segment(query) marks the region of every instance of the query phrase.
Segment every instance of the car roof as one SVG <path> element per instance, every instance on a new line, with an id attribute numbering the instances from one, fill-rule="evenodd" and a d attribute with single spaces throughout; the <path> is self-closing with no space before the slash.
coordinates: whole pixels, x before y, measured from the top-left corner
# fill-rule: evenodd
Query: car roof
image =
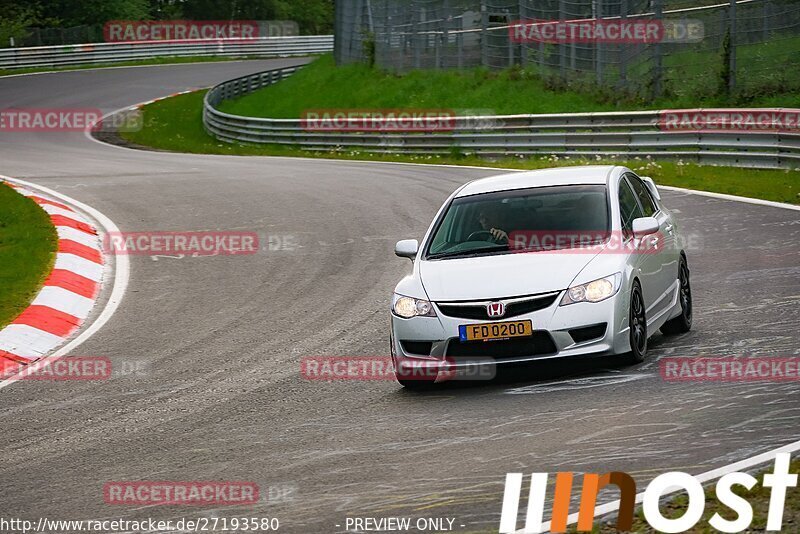
<path id="1" fill-rule="evenodd" d="M 562 167 L 521 172 L 510 173 L 479 179 L 466 184 L 457 194 L 455 198 L 479 194 L 500 191 L 549 186 L 568 185 L 606 184 L 611 173 L 616 167 L 612 165 L 591 165 L 585 166 Z"/>

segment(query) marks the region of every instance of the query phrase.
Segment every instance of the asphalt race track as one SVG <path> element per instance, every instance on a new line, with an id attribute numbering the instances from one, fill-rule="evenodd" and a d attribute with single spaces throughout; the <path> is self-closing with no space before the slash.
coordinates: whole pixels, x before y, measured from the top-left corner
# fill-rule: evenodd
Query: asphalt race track
<path id="1" fill-rule="evenodd" d="M 80 133 L 0 133 L 0 173 L 54 189 L 100 210 L 125 231 L 248 230 L 283 244 L 256 255 L 185 258 L 131 256 L 131 284 L 114 318 L 72 355 L 106 356 L 139 372 L 96 383 L 25 381 L 0 390 L 0 484 L 4 516 L 33 519 L 168 518 L 208 516 L 278 517 L 283 532 L 342 532 L 346 516 L 455 517 L 455 532 L 497 532 L 506 472 L 627 471 L 643 483 L 671 469 L 698 473 L 796 441 L 800 424 L 800 391 L 795 383 L 678 383 L 661 380 L 657 360 L 667 356 L 800 355 L 800 212 L 673 192 L 662 193 L 691 237 L 689 255 L 695 306 L 694 331 L 677 338 L 652 337 L 649 362 L 633 367 L 609 360 L 537 365 L 529 373 L 475 387 L 447 387 L 432 393 L 412 393 L 389 381 L 314 382 L 300 377 L 300 361 L 303 356 L 388 355 L 388 309 L 391 290 L 410 265 L 392 254 L 396 240 L 421 236 L 442 200 L 460 184 L 497 171 L 336 161 L 186 155 L 128 150 L 93 142 Z M 8 108 L 97 107 L 107 111 L 302 59 L 73 72 L 0 79 L 0 99 Z M 144 508 L 105 505 L 102 488 L 106 482 L 140 480 L 250 480 L 259 484 L 263 498 L 256 507 L 206 509 L 159 506 Z M 289 489 L 285 499 L 269 499 L 282 488 Z"/>

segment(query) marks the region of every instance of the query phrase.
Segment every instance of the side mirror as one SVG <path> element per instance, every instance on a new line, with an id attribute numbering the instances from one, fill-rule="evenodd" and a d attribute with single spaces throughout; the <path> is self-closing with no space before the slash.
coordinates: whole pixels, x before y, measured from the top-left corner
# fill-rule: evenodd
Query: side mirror
<path id="1" fill-rule="evenodd" d="M 641 238 L 656 233 L 659 229 L 659 223 L 657 219 L 653 217 L 643 217 L 632 220 L 632 228 L 633 234 L 635 238 Z"/>
<path id="2" fill-rule="evenodd" d="M 654 181 L 651 177 L 640 177 L 645 184 L 650 192 L 657 200 L 661 200 L 660 194 Z"/>
<path id="3" fill-rule="evenodd" d="M 398 241 L 395 247 L 395 254 L 399 257 L 404 257 L 409 259 L 414 260 L 418 252 L 419 246 L 419 242 L 415 239 L 410 239 L 408 240 L 404 240 Z"/>

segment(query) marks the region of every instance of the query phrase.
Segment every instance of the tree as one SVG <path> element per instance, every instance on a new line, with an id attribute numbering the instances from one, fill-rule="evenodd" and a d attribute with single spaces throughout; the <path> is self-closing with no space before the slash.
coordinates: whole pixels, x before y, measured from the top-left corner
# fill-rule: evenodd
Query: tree
<path id="1" fill-rule="evenodd" d="M 297 22 L 303 34 L 313 34 L 331 32 L 333 25 L 333 0 L 186 0 L 181 4 L 184 17 L 193 20 L 291 20 Z"/>
<path id="2" fill-rule="evenodd" d="M 38 7 L 35 5 L 27 5 L 23 2 L 10 2 L 0 1 L 0 47 L 9 46 L 12 37 L 17 45 L 28 35 L 27 28 L 37 23 L 38 19 Z"/>
<path id="3" fill-rule="evenodd" d="M 43 13 L 50 18 L 59 22 L 61 27 L 84 25 L 102 25 L 111 20 L 146 20 L 150 18 L 150 0 L 43 0 Z"/>

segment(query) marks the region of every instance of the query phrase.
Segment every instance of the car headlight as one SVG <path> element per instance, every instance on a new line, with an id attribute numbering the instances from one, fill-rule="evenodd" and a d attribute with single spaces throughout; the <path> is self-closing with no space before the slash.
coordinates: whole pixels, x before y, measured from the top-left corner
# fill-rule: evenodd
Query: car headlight
<path id="1" fill-rule="evenodd" d="M 392 309 L 395 314 L 404 318 L 411 318 L 417 316 L 435 317 L 436 315 L 432 303 L 426 300 L 413 298 L 395 294 L 393 296 Z"/>
<path id="2" fill-rule="evenodd" d="M 562 299 L 560 306 L 581 302 L 599 302 L 609 298 L 615 294 L 619 289 L 622 277 L 621 273 L 617 273 L 588 283 L 569 288 Z"/>

